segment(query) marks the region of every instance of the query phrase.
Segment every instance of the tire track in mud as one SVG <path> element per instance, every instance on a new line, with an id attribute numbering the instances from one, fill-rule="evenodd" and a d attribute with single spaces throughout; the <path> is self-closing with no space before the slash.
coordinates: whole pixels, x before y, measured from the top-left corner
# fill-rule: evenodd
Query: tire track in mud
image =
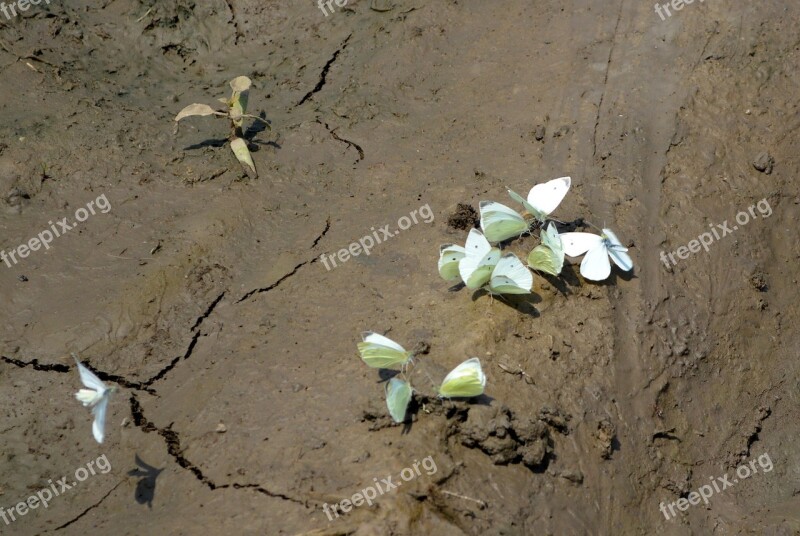
<path id="1" fill-rule="evenodd" d="M 627 182 L 637 204 L 630 215 L 611 209 L 612 214 L 621 220 L 642 222 L 635 236 L 635 272 L 632 278 L 617 278 L 618 283 L 628 281 L 623 287 L 606 287 L 613 323 L 610 345 L 614 365 L 609 378 L 614 394 L 604 403 L 613 405 L 616 413 L 618 439 L 622 445 L 618 459 L 625 465 L 610 480 L 597 474 L 605 504 L 601 509 L 604 523 L 608 530 L 626 524 L 624 505 L 637 504 L 642 512 L 647 512 L 654 493 L 652 474 L 658 472 L 662 464 L 652 454 L 652 440 L 657 432 L 653 422 L 653 407 L 663 386 L 654 381 L 667 368 L 654 360 L 648 348 L 658 329 L 651 321 L 655 310 L 668 296 L 657 255 L 662 199 L 661 187 L 670 148 L 679 126 L 679 111 L 687 93 L 678 83 L 691 73 L 692 64 L 681 59 L 674 45 L 661 43 L 658 27 L 649 20 L 647 10 L 632 7 L 623 14 L 621 6 L 610 47 L 607 68 L 593 136 L 593 160 L 607 178 L 618 177 Z M 608 199 L 594 186 L 590 186 L 588 198 L 593 214 L 607 214 L 614 200 Z M 658 48 L 633 46 L 636 39 L 660 43 Z M 639 73 L 644 68 L 653 75 L 634 81 L 632 71 Z M 609 101 L 613 103 L 602 118 L 600 106 Z M 658 113 L 652 113 L 652 102 L 659 102 Z M 650 525 L 646 513 L 640 526 Z M 640 86 L 636 94 L 630 94 L 627 89 Z M 674 63 L 668 69 L 661 70 L 665 62 Z M 605 133 L 597 146 L 598 131 Z M 643 125 L 640 118 L 650 118 Z"/>

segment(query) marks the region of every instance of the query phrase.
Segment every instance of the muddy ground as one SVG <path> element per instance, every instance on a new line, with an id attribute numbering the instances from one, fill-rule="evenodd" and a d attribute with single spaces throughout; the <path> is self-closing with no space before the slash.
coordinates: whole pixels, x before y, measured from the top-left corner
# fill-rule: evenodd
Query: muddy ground
<path id="1" fill-rule="evenodd" d="M 8 252 L 104 194 L 111 206 L 11 267 L 0 265 L 2 309 L 0 506 L 6 509 L 104 455 L 112 467 L 6 524 L 0 519 L 1 534 L 288 534 L 345 535 L 800 534 L 799 374 L 797 322 L 798 232 L 800 5 L 793 2 L 693 2 L 662 21 L 650 2 L 352 0 L 326 17 L 312 1 L 50 1 L 0 21 L 0 248 Z M 458 203 L 507 202 L 506 186 L 525 193 L 535 182 L 571 175 L 574 185 L 555 215 L 611 227 L 630 248 L 636 270 L 596 285 L 580 278 L 577 263 L 558 280 L 536 276 L 533 297 L 508 303 L 448 288 L 435 269 L 439 243 L 464 241 L 467 232 L 447 226 Z M 419 359 L 434 380 L 467 357 L 480 356 L 489 381 L 484 398 L 441 405 L 424 379 L 408 426 L 392 424 L 384 404 L 381 376 L 359 360 L 355 345 L 364 329 L 385 333 L 408 348 L 428 349 Z M 225 120 L 191 117 L 175 133 L 172 118 L 184 105 L 228 96 L 227 82 L 239 74 L 251 77 L 250 113 L 264 112 L 273 130 L 249 130 L 259 178 L 247 179 L 226 145 Z M 80 382 L 69 353 L 75 352 L 120 392 L 111 401 L 104 444 L 93 441 L 90 414 L 73 398 Z M 319 259 L 427 204 L 434 215 L 329 271 Z M 375 501 L 329 519 L 323 509 L 427 459 L 427 467 Z M 770 209 L 674 265 L 660 259 L 763 200 Z M 756 473 L 669 517 L 658 509 L 728 475 L 743 463 Z M 525 237 L 509 247 L 524 256 L 536 241 Z"/>

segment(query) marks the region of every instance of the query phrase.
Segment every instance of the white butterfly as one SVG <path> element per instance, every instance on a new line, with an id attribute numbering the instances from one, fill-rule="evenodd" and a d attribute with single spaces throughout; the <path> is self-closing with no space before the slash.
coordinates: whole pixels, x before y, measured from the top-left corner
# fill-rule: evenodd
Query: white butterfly
<path id="1" fill-rule="evenodd" d="M 440 255 L 438 263 L 438 269 L 441 277 L 447 281 L 452 281 L 459 278 L 459 263 L 465 256 L 465 249 L 460 246 L 452 244 L 440 245 Z"/>
<path id="2" fill-rule="evenodd" d="M 89 389 L 80 389 L 76 394 L 76 398 L 86 407 L 91 407 L 95 417 L 92 428 L 94 437 L 98 443 L 102 443 L 104 438 L 104 428 L 106 412 L 111 393 L 115 391 L 116 387 L 108 387 L 94 374 L 79 362 L 76 356 L 75 358 L 75 359 L 83 385 Z"/>
<path id="3" fill-rule="evenodd" d="M 602 236 L 583 232 L 576 232 L 564 233 L 560 235 L 565 254 L 571 257 L 576 257 L 586 254 L 581 264 L 580 271 L 584 278 L 594 281 L 603 281 L 609 277 L 611 268 L 609 256 L 619 268 L 626 272 L 632 270 L 633 266 L 632 260 L 626 252 L 628 251 L 620 242 L 614 233 L 608 229 L 602 229 Z"/>
<path id="4" fill-rule="evenodd" d="M 522 204 L 528 212 L 536 218 L 540 223 L 544 223 L 548 216 L 557 208 L 564 198 L 571 185 L 571 177 L 561 177 L 544 183 L 535 185 L 530 191 L 526 200 L 511 190 L 508 191 L 510 196 L 516 201 Z"/>
<path id="5" fill-rule="evenodd" d="M 533 276 L 529 269 L 512 253 L 507 253 L 501 257 L 497 264 L 492 272 L 488 287 L 488 291 L 492 294 L 526 294 L 530 293 L 533 283 Z"/>
<path id="6" fill-rule="evenodd" d="M 517 237 L 528 231 L 530 224 L 525 218 L 514 210 L 500 203 L 491 201 L 481 201 L 479 205 L 480 215 L 480 225 L 487 239 L 492 242 L 501 242 L 508 239 Z"/>
<path id="7" fill-rule="evenodd" d="M 463 281 L 469 289 L 474 290 L 480 288 L 490 279 L 493 269 L 500 259 L 501 253 L 498 248 L 492 248 L 490 244 L 482 233 L 476 229 L 472 229 L 470 232 L 464 248 L 465 251 L 464 256 L 459 262 L 458 266 L 460 275 Z"/>

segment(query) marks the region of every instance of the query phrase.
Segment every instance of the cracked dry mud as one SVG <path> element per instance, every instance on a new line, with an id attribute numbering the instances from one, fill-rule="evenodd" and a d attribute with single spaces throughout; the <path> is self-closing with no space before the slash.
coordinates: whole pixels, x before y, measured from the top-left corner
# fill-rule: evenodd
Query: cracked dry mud
<path id="1" fill-rule="evenodd" d="M 8 508 L 104 454 L 113 466 L 7 525 L 0 519 L 1 534 L 268 534 L 345 535 L 800 534 L 798 311 L 798 81 L 800 5 L 774 0 L 750 5 L 695 1 L 663 22 L 647 2 L 379 2 L 352 0 L 326 18 L 313 2 L 142 0 L 52 2 L 0 21 L 0 130 L 0 250 L 11 250 L 104 193 L 112 206 L 10 268 L 0 264 L 2 310 L 0 356 L 0 508 Z M 525 193 L 534 183 L 570 174 L 574 183 L 557 216 L 608 225 L 629 245 L 635 274 L 589 285 L 569 266 L 561 281 L 535 276 L 534 298 L 515 307 L 449 289 L 435 271 L 439 243 L 462 242 L 480 200 L 506 201 L 505 188 Z M 489 380 L 484 398 L 441 404 L 421 379 L 410 423 L 398 427 L 387 415 L 380 376 L 358 360 L 355 344 L 368 328 L 428 352 L 422 358 L 434 379 L 471 355 L 480 357 Z M 249 112 L 266 114 L 272 131 L 247 130 L 260 178 L 246 179 L 211 118 L 172 130 L 175 113 L 202 95 L 218 94 L 238 74 L 252 78 Z M 73 397 L 80 384 L 70 353 L 75 351 L 102 380 L 121 388 L 111 401 L 104 445 L 92 440 L 90 415 Z M 766 452 L 774 465 L 668 520 L 658 509 Z M 436 216 L 432 224 L 419 223 L 330 270 L 317 260 L 427 204 Z M 331 521 L 322 510 L 428 456 L 437 468 Z M 672 266 L 661 263 L 660 252 L 671 252 L 764 198 L 773 210 Z M 535 240 L 524 237 L 511 248 L 529 252 Z"/>

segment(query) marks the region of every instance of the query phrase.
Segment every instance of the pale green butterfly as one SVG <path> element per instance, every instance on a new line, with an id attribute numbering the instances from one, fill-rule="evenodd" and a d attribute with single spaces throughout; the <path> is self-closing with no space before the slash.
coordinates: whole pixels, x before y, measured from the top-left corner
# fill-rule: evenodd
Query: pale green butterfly
<path id="1" fill-rule="evenodd" d="M 439 395 L 446 398 L 459 397 L 473 397 L 483 394 L 486 382 L 486 378 L 481 368 L 480 361 L 476 356 L 465 361 L 459 365 L 448 374 L 443 381 L 439 389 Z"/>
<path id="2" fill-rule="evenodd" d="M 547 218 L 558 206 L 564 198 L 571 185 L 571 177 L 561 177 L 544 183 L 535 185 L 530 191 L 526 200 L 519 195 L 512 191 L 508 190 L 510 196 L 516 201 L 522 204 L 529 213 L 540 223 L 544 223 Z"/>
<path id="3" fill-rule="evenodd" d="M 412 397 L 413 390 L 408 382 L 394 377 L 389 380 L 385 386 L 386 399 L 389 412 L 395 422 L 400 423 L 405 420 L 406 411 Z"/>
<path id="4" fill-rule="evenodd" d="M 480 213 L 480 224 L 484 234 L 490 242 L 501 242 L 510 238 L 519 236 L 528 231 L 530 223 L 518 213 L 512 209 L 500 203 L 489 201 L 481 201 L 479 205 Z"/>
<path id="5" fill-rule="evenodd" d="M 541 231 L 541 236 L 542 244 L 535 247 L 530 253 L 527 260 L 529 268 L 555 276 L 559 275 L 563 267 L 565 254 L 561 239 L 556 229 L 555 225 L 551 221 L 546 230 Z"/>
<path id="6" fill-rule="evenodd" d="M 386 337 L 373 332 L 365 332 L 362 336 L 364 341 L 357 344 L 362 360 L 369 366 L 375 368 L 385 368 L 397 365 L 405 365 L 413 355 L 397 343 Z"/>
<path id="7" fill-rule="evenodd" d="M 459 262 L 458 268 L 461 277 L 466 286 L 472 290 L 478 289 L 487 283 L 491 276 L 492 271 L 500 258 L 502 252 L 497 248 L 492 248 L 490 244 L 481 232 L 476 229 L 472 229 L 469 234 L 465 246 L 465 255 Z"/>
<path id="8" fill-rule="evenodd" d="M 454 244 L 445 244 L 440 247 L 440 255 L 438 263 L 438 269 L 441 277 L 447 281 L 452 281 L 458 279 L 460 275 L 459 268 L 459 263 L 465 256 L 465 248 Z"/>
<path id="9" fill-rule="evenodd" d="M 533 283 L 533 277 L 529 269 L 512 253 L 507 253 L 499 260 L 492 273 L 488 286 L 488 291 L 492 294 L 526 294 L 530 293 Z"/>

